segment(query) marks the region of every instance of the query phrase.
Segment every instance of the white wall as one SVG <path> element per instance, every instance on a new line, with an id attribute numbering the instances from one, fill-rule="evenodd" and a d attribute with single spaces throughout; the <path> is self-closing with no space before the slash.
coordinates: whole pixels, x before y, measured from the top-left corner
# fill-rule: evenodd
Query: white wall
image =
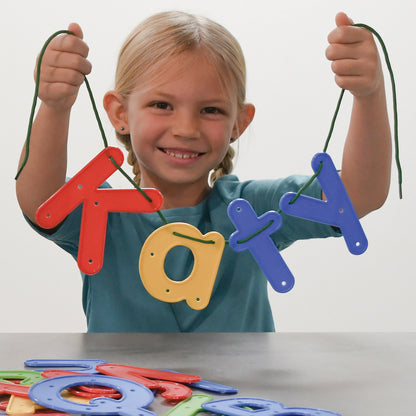
<path id="1" fill-rule="evenodd" d="M 411 207 L 415 205 L 416 185 L 414 122 L 416 36 L 412 28 L 416 6 L 408 0 L 321 0 L 265 1 L 203 1 L 189 0 L 148 2 L 136 0 L 120 0 L 112 2 L 40 0 L 36 1 L 0 0 L 1 78 L 0 123 L 2 135 L 3 160 L 0 165 L 3 194 L 1 198 L 1 308 L 0 331 L 32 332 L 43 331 L 86 331 L 81 304 L 81 281 L 74 261 L 58 248 L 31 231 L 21 216 L 14 193 L 14 177 L 21 147 L 25 137 L 34 88 L 32 73 L 36 56 L 48 36 L 73 21 L 80 22 L 90 49 L 90 58 L 94 68 L 89 77 L 111 145 L 117 142 L 102 110 L 101 99 L 106 90 L 111 88 L 118 49 L 129 31 L 142 19 L 155 12 L 167 9 L 178 9 L 207 15 L 228 27 L 240 41 L 245 52 L 248 66 L 248 97 L 257 107 L 256 120 L 241 140 L 236 173 L 243 179 L 280 177 L 292 173 L 311 173 L 310 160 L 315 153 L 322 150 L 339 92 L 324 54 L 327 35 L 334 25 L 336 11 L 346 11 L 353 19 L 373 26 L 385 39 L 395 71 L 398 93 L 401 151 L 404 179 L 404 200 L 398 201 L 397 171 L 393 168 L 391 193 L 385 207 L 362 220 L 369 242 L 368 251 L 359 257 L 349 254 L 342 239 L 298 243 L 282 253 L 297 280 L 294 289 L 286 294 L 270 293 L 278 328 L 287 331 L 416 331 L 414 296 L 416 288 L 411 237 L 415 229 L 415 220 Z M 83 88 L 73 113 L 70 135 L 70 174 L 74 173 L 102 149 L 102 142 L 85 90 Z M 338 167 L 348 123 L 351 101 L 348 96 L 344 101 L 329 151 Z M 124 178 L 114 177 L 113 185 L 124 184 Z M 389 104 L 391 109 L 390 85 L 386 75 Z"/>

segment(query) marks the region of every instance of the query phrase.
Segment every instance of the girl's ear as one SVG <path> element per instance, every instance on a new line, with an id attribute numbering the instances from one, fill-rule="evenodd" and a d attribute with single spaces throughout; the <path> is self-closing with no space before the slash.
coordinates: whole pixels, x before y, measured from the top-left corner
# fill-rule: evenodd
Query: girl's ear
<path id="1" fill-rule="evenodd" d="M 246 103 L 240 111 L 235 125 L 234 126 L 232 136 L 235 141 L 239 136 L 241 136 L 248 126 L 249 126 L 253 119 L 255 114 L 255 106 L 250 103 Z"/>
<path id="2" fill-rule="evenodd" d="M 117 91 L 110 91 L 105 94 L 103 101 L 103 105 L 112 124 L 116 131 L 122 134 L 129 134 L 130 132 L 128 126 L 127 108 L 125 100 Z"/>

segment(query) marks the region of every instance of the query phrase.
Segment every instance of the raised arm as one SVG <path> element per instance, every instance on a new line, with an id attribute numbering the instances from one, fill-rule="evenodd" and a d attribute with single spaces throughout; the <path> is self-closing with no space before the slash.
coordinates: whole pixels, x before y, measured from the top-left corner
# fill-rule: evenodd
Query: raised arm
<path id="1" fill-rule="evenodd" d="M 386 199 L 389 191 L 391 170 L 391 134 L 386 105 L 384 81 L 380 59 L 375 42 L 371 33 L 366 29 L 352 26 L 352 22 L 343 12 L 336 15 L 336 28 L 328 36 L 329 46 L 326 52 L 327 58 L 332 61 L 332 69 L 335 74 L 335 81 L 342 88 L 351 92 L 354 97 L 350 123 L 343 154 L 341 177 L 353 204 L 358 216 L 361 217 L 382 206 Z"/>
<path id="2" fill-rule="evenodd" d="M 40 75 L 39 96 L 41 103 L 32 128 L 30 146 L 30 153 L 27 163 L 16 182 L 16 193 L 19 204 L 23 212 L 34 222 L 37 208 L 65 183 L 67 160 L 67 143 L 70 114 L 71 109 L 76 99 L 80 85 L 83 83 L 85 75 L 91 71 L 91 66 L 87 59 L 88 47 L 82 39 L 83 35 L 79 25 L 72 23 L 68 28 L 74 35 L 60 35 L 51 42 L 45 52 L 42 62 Z M 21 166 L 24 156 L 23 151 L 18 165 Z"/>

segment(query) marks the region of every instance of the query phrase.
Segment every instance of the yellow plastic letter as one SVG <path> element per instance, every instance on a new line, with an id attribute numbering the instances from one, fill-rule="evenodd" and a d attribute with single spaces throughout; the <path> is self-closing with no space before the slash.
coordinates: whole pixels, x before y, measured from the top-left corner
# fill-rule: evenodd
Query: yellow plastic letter
<path id="1" fill-rule="evenodd" d="M 139 270 L 142 281 L 147 291 L 154 297 L 162 301 L 173 303 L 185 300 L 191 308 L 198 310 L 205 308 L 209 302 L 225 244 L 223 236 L 217 232 L 212 232 L 202 235 L 199 230 L 190 224 L 182 223 L 170 223 L 159 228 L 149 235 L 142 248 L 139 261 Z M 182 281 L 173 281 L 165 273 L 164 264 L 167 253 L 175 246 L 184 246 L 190 249 L 194 257 L 194 267 L 189 276 Z"/>

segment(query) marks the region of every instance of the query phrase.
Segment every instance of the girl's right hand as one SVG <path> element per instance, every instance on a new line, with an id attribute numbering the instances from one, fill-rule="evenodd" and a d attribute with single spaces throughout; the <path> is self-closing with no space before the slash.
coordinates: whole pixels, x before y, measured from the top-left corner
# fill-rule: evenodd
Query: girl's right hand
<path id="1" fill-rule="evenodd" d="M 75 23 L 71 23 L 68 28 L 74 35 L 66 34 L 58 36 L 51 41 L 46 50 L 42 60 L 40 74 L 39 90 L 38 95 L 44 104 L 57 110 L 64 111 L 70 110 L 76 99 L 80 85 L 84 82 L 85 75 L 91 73 L 91 65 L 87 58 L 89 50 L 88 46 L 83 40 L 83 34 L 80 26 Z M 36 78 L 37 64 L 35 70 L 35 80 Z"/>

